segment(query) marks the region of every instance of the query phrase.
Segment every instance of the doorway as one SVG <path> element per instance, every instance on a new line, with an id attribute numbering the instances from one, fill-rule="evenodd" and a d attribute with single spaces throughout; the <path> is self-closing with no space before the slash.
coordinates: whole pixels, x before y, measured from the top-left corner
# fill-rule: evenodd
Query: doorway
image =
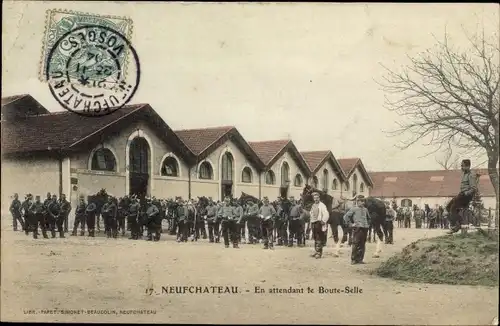
<path id="1" fill-rule="evenodd" d="M 288 193 L 289 187 L 287 186 L 281 186 L 280 189 L 280 197 L 284 199 L 288 198 Z"/>
<path id="2" fill-rule="evenodd" d="M 135 137 L 130 144 L 129 157 L 129 195 L 137 195 L 138 197 L 143 198 L 148 195 L 149 179 L 150 179 L 149 170 L 149 163 L 150 150 L 149 145 L 145 138 L 141 137 Z"/>

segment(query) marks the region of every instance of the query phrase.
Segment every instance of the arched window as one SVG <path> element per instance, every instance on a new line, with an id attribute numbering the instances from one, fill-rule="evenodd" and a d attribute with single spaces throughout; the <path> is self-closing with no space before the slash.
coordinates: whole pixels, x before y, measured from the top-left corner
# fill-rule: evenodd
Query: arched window
<path id="1" fill-rule="evenodd" d="M 412 206 L 412 200 L 408 199 L 403 199 L 401 202 L 401 206 L 403 207 L 407 207 L 411 208 Z"/>
<path id="2" fill-rule="evenodd" d="M 323 174 L 323 189 L 326 191 L 328 189 L 329 179 L 329 174 L 327 169 L 324 169 Z"/>
<path id="3" fill-rule="evenodd" d="M 200 165 L 199 172 L 199 179 L 213 179 L 213 172 L 212 167 L 209 162 L 204 162 Z"/>
<path id="4" fill-rule="evenodd" d="M 297 174 L 294 181 L 294 186 L 297 187 L 302 187 L 303 182 L 302 178 L 300 174 Z"/>
<path id="5" fill-rule="evenodd" d="M 313 179 L 313 187 L 317 189 L 318 188 L 318 184 L 319 184 L 317 176 L 314 176 Z"/>
<path id="6" fill-rule="evenodd" d="M 283 162 L 281 169 L 281 185 L 284 186 L 288 186 L 286 185 L 290 182 L 289 173 L 289 167 L 287 162 Z"/>
<path id="7" fill-rule="evenodd" d="M 272 185 L 275 184 L 275 176 L 273 172 L 273 171 L 269 170 L 266 174 L 265 180 L 266 184 Z"/>
<path id="8" fill-rule="evenodd" d="M 357 187 L 357 180 L 358 182 L 357 176 L 355 173 L 353 176 L 353 193 L 357 193 L 358 188 Z"/>
<path id="9" fill-rule="evenodd" d="M 164 176 L 178 177 L 179 175 L 179 167 L 177 161 L 174 157 L 166 157 L 162 164 L 161 175 Z"/>
<path id="10" fill-rule="evenodd" d="M 251 183 L 252 181 L 252 172 L 250 168 L 249 167 L 245 167 L 242 172 L 242 182 L 245 183 Z"/>
<path id="11" fill-rule="evenodd" d="M 116 160 L 114 154 L 109 149 L 105 148 L 100 148 L 93 153 L 91 165 L 91 170 L 104 171 L 116 171 Z"/>
<path id="12" fill-rule="evenodd" d="M 222 176 L 221 180 L 233 180 L 233 161 L 234 161 L 232 156 L 230 152 L 226 152 L 222 158 Z"/>
<path id="13" fill-rule="evenodd" d="M 337 190 L 338 188 L 338 183 L 337 179 L 334 179 L 332 185 L 332 190 Z"/>
<path id="14" fill-rule="evenodd" d="M 350 187 L 350 185 L 349 181 L 346 181 L 344 185 L 344 189 L 345 191 L 349 191 Z"/>
<path id="15" fill-rule="evenodd" d="M 363 182 L 361 182 L 360 187 L 360 192 L 363 193 L 364 191 L 364 189 L 365 187 Z"/>

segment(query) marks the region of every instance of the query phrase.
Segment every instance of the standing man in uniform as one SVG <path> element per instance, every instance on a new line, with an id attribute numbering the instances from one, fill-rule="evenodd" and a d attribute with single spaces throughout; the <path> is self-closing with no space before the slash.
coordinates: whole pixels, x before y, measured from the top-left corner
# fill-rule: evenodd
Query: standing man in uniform
<path id="1" fill-rule="evenodd" d="M 385 202 L 386 207 L 386 211 L 385 228 L 384 227 L 385 234 L 384 236 L 386 245 L 387 244 L 393 244 L 393 231 L 394 225 L 393 227 L 393 222 L 396 216 L 396 212 L 394 210 L 390 205 L 389 202 Z"/>
<path id="2" fill-rule="evenodd" d="M 71 204 L 66 199 L 66 195 L 61 193 L 61 197 L 59 201 L 60 210 L 59 214 L 59 218 L 60 219 L 56 220 L 56 224 L 60 237 L 61 238 L 65 238 L 64 233 L 64 222 L 67 221 L 67 220 L 72 208 Z"/>
<path id="3" fill-rule="evenodd" d="M 13 230 L 17 232 L 18 224 L 18 220 L 21 225 L 23 231 L 25 228 L 24 222 L 21 215 L 21 203 L 18 198 L 18 194 L 16 193 L 15 192 L 14 197 L 14 198 L 10 206 L 10 211 L 12 215 L 13 219 Z"/>
<path id="4" fill-rule="evenodd" d="M 233 199 L 233 204 L 236 221 L 236 232 L 237 242 L 240 243 L 246 239 L 245 236 L 245 229 L 244 214 L 244 210 L 242 206 L 240 205 L 239 201 L 235 199 L 234 201 Z"/>
<path id="5" fill-rule="evenodd" d="M 106 237 L 109 238 L 114 237 L 112 238 L 117 238 L 117 212 L 118 210 L 116 205 L 112 196 L 108 196 L 107 201 L 103 206 L 101 212 L 104 221 Z"/>
<path id="6" fill-rule="evenodd" d="M 148 206 L 146 211 L 147 221 L 147 241 L 158 241 L 159 239 L 160 234 L 161 222 L 160 212 L 158 208 L 155 204 L 153 204 L 152 200 L 148 200 L 147 204 Z M 154 234 L 154 240 L 153 237 L 153 232 Z"/>
<path id="7" fill-rule="evenodd" d="M 276 211 L 273 206 L 269 202 L 268 197 L 263 197 L 263 204 L 259 210 L 259 216 L 261 220 L 262 236 L 264 241 L 264 245 L 263 249 L 273 249 L 273 240 L 274 218 L 276 215 Z"/>
<path id="8" fill-rule="evenodd" d="M 77 236 L 77 229 L 80 224 L 80 228 L 81 226 L 80 236 L 84 236 L 85 234 L 86 215 L 86 209 L 87 205 L 84 198 L 84 195 L 80 195 L 79 198 L 79 202 L 75 211 L 75 218 L 72 236 Z"/>
<path id="9" fill-rule="evenodd" d="M 131 197 L 131 201 L 130 205 L 128 209 L 128 214 L 127 218 L 129 225 L 130 223 L 131 237 L 128 239 L 134 240 L 138 240 L 140 232 L 141 232 L 139 223 L 140 219 L 141 207 L 139 201 L 139 199 L 135 196 Z"/>
<path id="10" fill-rule="evenodd" d="M 214 203 L 212 199 L 209 199 L 209 201 L 208 205 L 206 209 L 206 218 L 208 226 L 208 233 L 209 241 L 210 243 L 214 243 L 215 239 L 216 236 L 217 238 L 217 243 L 218 241 L 219 229 L 219 225 L 216 221 L 217 217 L 217 208 Z"/>
<path id="11" fill-rule="evenodd" d="M 329 214 L 325 204 L 320 201 L 320 195 L 317 191 L 312 193 L 314 201 L 310 211 L 311 221 L 311 226 L 313 234 L 313 238 L 315 242 L 315 253 L 311 256 L 318 259 L 322 257 L 325 234 L 327 231 L 328 222 L 329 218 Z"/>
<path id="12" fill-rule="evenodd" d="M 474 196 L 477 191 L 477 182 L 476 178 L 470 169 L 471 165 L 471 161 L 468 159 L 464 159 L 461 164 L 461 168 L 463 173 L 460 185 L 460 190 L 459 194 L 452 199 L 446 206 L 446 211 L 449 212 L 449 219 L 451 227 L 449 234 L 457 233 L 460 229 L 462 220 L 460 214 L 460 210 L 468 207 Z"/>
<path id="13" fill-rule="evenodd" d="M 33 202 L 32 196 L 31 194 L 27 194 L 21 206 L 21 210 L 24 218 L 25 227 L 24 228 L 25 234 L 28 235 L 31 228 L 32 224 L 31 224 L 34 219 L 31 213 L 30 208 Z"/>
<path id="14" fill-rule="evenodd" d="M 86 223 L 88 231 L 90 237 L 95 237 L 95 225 L 96 223 L 97 205 L 92 201 L 87 205 L 85 213 L 86 219 Z"/>
<path id="15" fill-rule="evenodd" d="M 218 215 L 221 220 L 222 233 L 224 241 L 225 247 L 229 249 L 229 239 L 233 244 L 233 248 L 239 248 L 238 245 L 237 222 L 237 218 L 236 214 L 235 209 L 231 203 L 231 199 L 228 195 L 224 198 L 224 202 L 218 211 Z"/>
<path id="16" fill-rule="evenodd" d="M 33 220 L 29 223 L 32 225 L 33 234 L 33 238 L 37 240 L 38 234 L 38 225 L 40 225 L 42 232 L 43 237 L 47 239 L 48 236 L 46 232 L 45 213 L 45 208 L 44 204 L 40 201 L 40 196 L 37 195 L 34 202 L 31 205 L 29 209 Z"/>
<path id="17" fill-rule="evenodd" d="M 258 243 L 259 234 L 258 230 L 260 229 L 259 220 L 259 208 L 257 204 L 248 199 L 246 208 L 245 217 L 247 221 L 248 234 L 249 244 L 253 244 Z"/>
<path id="18" fill-rule="evenodd" d="M 302 240 L 303 236 L 301 228 L 301 220 L 302 208 L 296 200 L 295 202 L 294 196 L 290 197 L 291 206 L 289 216 L 289 234 L 288 247 L 293 247 L 294 239 L 298 240 L 297 241 L 297 246 L 302 246 Z"/>
<path id="19" fill-rule="evenodd" d="M 368 211 L 365 206 L 365 200 L 364 196 L 358 196 L 357 205 L 352 208 L 345 214 L 343 218 L 345 223 L 351 225 L 353 233 L 353 238 L 351 258 L 351 264 L 364 264 L 363 260 L 364 258 L 368 229 L 370 225 L 371 220 L 370 215 Z"/>
<path id="20" fill-rule="evenodd" d="M 60 206 L 56 195 L 52 195 L 52 201 L 48 203 L 47 208 L 49 219 L 49 225 L 51 233 L 51 237 L 54 238 L 56 237 L 56 224 L 57 224 L 60 217 Z M 64 237 L 64 234 L 61 235 Z"/>
<path id="21" fill-rule="evenodd" d="M 191 241 L 195 241 L 195 229 L 197 213 L 196 209 L 191 199 L 188 201 L 186 206 L 187 210 L 187 215 L 185 219 L 186 228 L 187 230 L 188 238 L 191 237 Z"/>
<path id="22" fill-rule="evenodd" d="M 414 212 L 415 228 L 418 229 L 422 228 L 422 221 L 424 218 L 424 211 L 417 206 L 415 206 Z"/>
<path id="23" fill-rule="evenodd" d="M 52 200 L 52 197 L 50 193 L 51 192 L 47 193 L 47 197 L 44 201 L 43 203 L 44 209 L 44 215 L 43 219 L 41 223 L 44 223 L 45 229 L 46 230 L 50 230 L 51 228 L 50 226 L 52 217 L 49 212 L 48 210 L 48 206 Z"/>

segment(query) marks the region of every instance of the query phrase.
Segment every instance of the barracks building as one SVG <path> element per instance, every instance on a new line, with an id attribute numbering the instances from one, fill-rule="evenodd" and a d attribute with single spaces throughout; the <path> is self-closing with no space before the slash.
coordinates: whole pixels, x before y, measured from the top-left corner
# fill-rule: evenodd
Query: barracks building
<path id="1" fill-rule="evenodd" d="M 234 126 L 183 130 L 174 130 L 147 104 L 127 105 L 111 114 L 95 118 L 84 117 L 67 111 L 50 112 L 32 97 L 28 94 L 2 98 L 1 119 L 1 139 L 2 161 L 1 177 L 2 215 L 7 214 L 13 193 L 18 193 L 22 200 L 27 192 L 45 198 L 47 192 L 66 195 L 75 208 L 80 194 L 91 195 L 104 188 L 111 194 L 118 197 L 126 194 L 141 193 L 159 198 L 192 198 L 205 195 L 219 201 L 226 195 L 238 197 L 244 192 L 259 198 L 267 196 L 272 200 L 280 196 L 294 196 L 298 199 L 305 184 L 311 184 L 337 198 L 341 195 L 351 198 L 354 193 L 369 195 L 373 183 L 360 158 L 346 159 L 336 159 L 331 150 L 317 151 L 299 151 L 291 140 L 247 141 Z"/>

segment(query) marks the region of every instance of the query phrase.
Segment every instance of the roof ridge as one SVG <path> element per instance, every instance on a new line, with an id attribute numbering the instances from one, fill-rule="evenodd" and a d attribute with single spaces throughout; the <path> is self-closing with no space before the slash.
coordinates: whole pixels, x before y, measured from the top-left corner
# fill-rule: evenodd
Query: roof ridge
<path id="1" fill-rule="evenodd" d="M 250 141 L 247 143 L 258 143 L 271 142 L 275 142 L 286 141 L 287 143 L 293 140 L 289 139 L 278 139 L 276 140 L 271 140 L 255 141 Z"/>
<path id="2" fill-rule="evenodd" d="M 184 129 L 174 130 L 174 132 L 190 131 L 207 130 L 221 129 L 225 129 L 230 128 L 230 129 L 237 128 L 234 126 L 230 126 L 228 125 L 226 126 L 210 127 L 198 128 Z"/>
<path id="3" fill-rule="evenodd" d="M 31 96 L 30 94 L 27 93 L 23 94 L 15 95 L 3 97 L 1 99 L 3 100 L 10 99 L 10 101 L 6 103 L 3 103 L 2 106 L 10 104 L 13 102 L 14 102 L 27 96 Z"/>

